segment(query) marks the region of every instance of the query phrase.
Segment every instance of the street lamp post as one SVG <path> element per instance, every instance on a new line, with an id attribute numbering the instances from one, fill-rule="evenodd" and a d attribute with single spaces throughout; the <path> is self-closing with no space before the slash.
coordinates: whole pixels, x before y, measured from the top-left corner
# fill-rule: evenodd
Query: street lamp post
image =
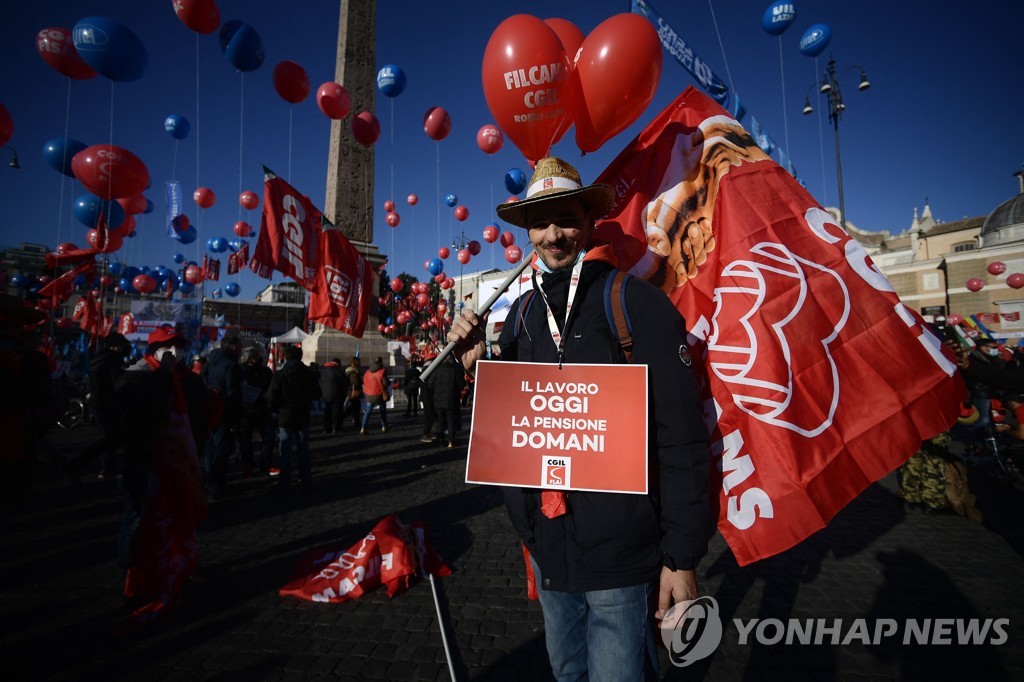
<path id="1" fill-rule="evenodd" d="M 845 229 L 845 215 L 844 194 L 842 174 L 839 131 L 839 122 L 846 105 L 843 100 L 840 88 L 840 79 L 846 72 L 856 69 L 860 69 L 860 81 L 858 85 L 858 91 L 867 90 L 870 86 L 865 69 L 858 65 L 851 66 L 836 74 L 836 64 L 834 59 L 830 58 L 822 80 L 811 84 L 805 93 L 805 103 L 802 112 L 806 116 L 814 111 L 810 102 L 809 95 L 811 88 L 818 87 L 818 92 L 827 96 L 829 109 L 829 120 L 834 129 L 836 156 L 840 221 Z"/>

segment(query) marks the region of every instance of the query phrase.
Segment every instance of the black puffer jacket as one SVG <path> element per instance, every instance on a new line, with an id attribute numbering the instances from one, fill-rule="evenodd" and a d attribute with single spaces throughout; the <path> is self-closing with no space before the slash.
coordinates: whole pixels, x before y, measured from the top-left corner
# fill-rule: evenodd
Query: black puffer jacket
<path id="1" fill-rule="evenodd" d="M 713 527 L 709 498 L 709 447 L 695 375 L 681 357 L 680 346 L 686 343 L 685 322 L 666 295 L 651 284 L 633 277 L 626 288 L 626 312 L 632 324 L 633 363 L 648 365 L 651 493 L 647 496 L 615 493 L 568 492 L 568 514 L 550 520 L 540 512 L 540 490 L 529 488 L 503 488 L 510 519 L 540 565 L 545 589 L 560 591 L 587 591 L 623 587 L 657 579 L 663 565 L 678 569 L 694 568 L 704 554 Z M 567 330 L 563 330 L 566 363 L 622 363 L 626 361 L 605 312 L 604 287 L 606 278 L 615 274 L 611 266 L 597 260 L 585 262 Z M 546 321 L 546 307 L 542 296 L 536 295 L 527 312 L 517 339 L 512 322 L 519 313 L 520 298 L 510 310 L 499 340 L 502 360 L 557 363 L 557 351 Z M 558 284 L 544 285 L 557 314 L 563 314 L 569 281 L 561 277 Z"/>
<path id="2" fill-rule="evenodd" d="M 348 380 L 344 372 L 341 367 L 334 363 L 327 363 L 322 368 L 319 379 L 323 399 L 328 402 L 332 402 L 343 400 L 347 397 Z"/>
<path id="3" fill-rule="evenodd" d="M 309 426 L 312 402 L 322 397 L 318 379 L 314 371 L 299 361 L 289 360 L 274 376 L 268 395 L 269 405 L 278 412 L 278 423 L 283 429 L 303 429 Z"/>
<path id="4" fill-rule="evenodd" d="M 221 426 L 226 427 L 235 425 L 240 421 L 243 411 L 243 403 L 241 387 L 241 370 L 238 353 L 230 353 L 219 347 L 210 352 L 207 362 L 202 371 L 202 378 L 208 388 L 218 393 L 224 401 L 224 409 Z"/>

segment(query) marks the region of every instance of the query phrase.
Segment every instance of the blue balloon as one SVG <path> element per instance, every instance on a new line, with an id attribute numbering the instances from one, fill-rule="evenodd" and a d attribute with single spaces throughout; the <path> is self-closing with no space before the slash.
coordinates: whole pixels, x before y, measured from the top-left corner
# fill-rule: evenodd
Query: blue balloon
<path id="1" fill-rule="evenodd" d="M 765 11 L 762 17 L 762 28 L 768 33 L 772 35 L 780 35 L 785 31 L 796 18 L 796 10 L 794 0 L 775 0 Z"/>
<path id="2" fill-rule="evenodd" d="M 121 276 L 130 280 L 135 280 L 133 279 L 138 275 L 143 273 L 138 267 L 132 266 L 125 266 L 121 272 Z"/>
<path id="3" fill-rule="evenodd" d="M 190 244 L 196 241 L 197 237 L 197 232 L 194 226 L 190 225 L 187 229 L 177 234 L 177 239 L 183 244 Z"/>
<path id="4" fill-rule="evenodd" d="M 228 249 L 228 240 L 222 237 L 213 237 L 208 242 L 208 247 L 210 251 L 217 253 L 222 253 Z"/>
<path id="5" fill-rule="evenodd" d="M 191 128 L 190 122 L 183 116 L 176 114 L 172 114 L 167 116 L 164 122 L 164 129 L 171 137 L 177 140 L 181 140 L 186 138 L 190 132 Z"/>
<path id="6" fill-rule="evenodd" d="M 121 290 L 127 293 L 134 293 L 135 291 L 132 280 L 127 277 L 123 277 L 119 280 L 118 285 Z"/>
<path id="7" fill-rule="evenodd" d="M 71 160 L 77 153 L 87 148 L 84 143 L 68 138 L 56 138 L 47 142 L 43 148 L 43 156 L 47 163 L 57 171 L 67 176 L 73 177 L 73 172 L 71 166 Z"/>
<path id="8" fill-rule="evenodd" d="M 451 193 L 445 198 L 446 204 L 450 207 L 454 207 L 458 202 L 457 194 Z"/>
<path id="9" fill-rule="evenodd" d="M 219 36 L 221 49 L 231 64 L 237 69 L 244 72 L 257 70 L 262 64 L 265 57 L 263 41 L 257 31 L 251 26 L 239 20 L 231 20 L 222 25 Z"/>
<path id="10" fill-rule="evenodd" d="M 124 267 L 122 263 L 118 261 L 116 261 L 109 264 L 108 269 L 109 274 L 117 278 L 122 272 Z"/>
<path id="11" fill-rule="evenodd" d="M 174 263 L 178 264 L 182 264 L 185 260 L 185 256 L 183 254 L 179 253 L 175 253 L 172 258 Z"/>
<path id="12" fill-rule="evenodd" d="M 377 87 L 380 92 L 386 96 L 392 98 L 399 96 L 404 91 L 406 84 L 406 78 L 402 69 L 396 65 L 392 64 L 388 64 L 381 68 L 377 74 Z"/>
<path id="13" fill-rule="evenodd" d="M 10 282 L 11 286 L 17 288 L 22 288 L 26 287 L 29 283 L 29 278 L 25 275 L 19 274 L 11 277 Z"/>
<path id="14" fill-rule="evenodd" d="M 152 269 L 148 266 L 144 266 L 140 268 L 140 274 L 144 274 L 151 275 L 152 273 Z"/>
<path id="15" fill-rule="evenodd" d="M 137 80 L 142 76 L 148 65 L 148 54 L 146 48 L 134 32 L 118 22 L 104 17 L 86 17 L 74 25 L 73 32 L 73 44 L 82 58 L 93 70 L 114 81 L 128 82 Z"/>
<path id="16" fill-rule="evenodd" d="M 192 294 L 195 290 L 195 285 L 187 281 L 181 280 L 183 281 L 179 281 L 178 288 L 183 294 Z"/>
<path id="17" fill-rule="evenodd" d="M 233 239 L 228 241 L 228 246 L 232 252 L 236 252 L 243 248 L 247 243 L 244 239 Z"/>
<path id="18" fill-rule="evenodd" d="M 231 297 L 235 297 L 239 295 L 240 291 L 240 287 L 238 283 L 234 282 L 230 282 L 225 286 L 224 290 L 227 295 Z"/>
<path id="19" fill-rule="evenodd" d="M 434 258 L 429 261 L 428 266 L 428 271 L 432 276 L 436 276 L 443 272 L 443 263 L 440 258 Z"/>
<path id="20" fill-rule="evenodd" d="M 74 278 L 73 282 L 73 286 L 78 287 L 82 287 L 86 285 L 87 279 L 85 275 L 79 274 Z"/>
<path id="21" fill-rule="evenodd" d="M 828 45 L 832 36 L 831 28 L 825 24 L 815 24 L 808 28 L 804 33 L 799 42 L 799 48 L 802 54 L 810 57 L 814 57 L 820 54 Z"/>
<path id="22" fill-rule="evenodd" d="M 143 214 L 149 214 L 153 212 L 155 208 L 154 204 L 151 200 L 147 198 L 147 202 L 146 207 L 143 211 Z"/>
<path id="23" fill-rule="evenodd" d="M 512 168 L 506 172 L 504 180 L 506 189 L 511 193 L 517 195 L 521 193 L 526 188 L 527 179 L 523 171 L 517 168 Z"/>
<path id="24" fill-rule="evenodd" d="M 88 228 L 92 229 L 97 227 L 101 215 L 106 216 L 107 227 L 116 229 L 124 223 L 126 216 L 124 210 L 118 202 L 104 200 L 92 194 L 83 194 L 76 199 L 73 206 L 73 212 L 77 220 Z"/>

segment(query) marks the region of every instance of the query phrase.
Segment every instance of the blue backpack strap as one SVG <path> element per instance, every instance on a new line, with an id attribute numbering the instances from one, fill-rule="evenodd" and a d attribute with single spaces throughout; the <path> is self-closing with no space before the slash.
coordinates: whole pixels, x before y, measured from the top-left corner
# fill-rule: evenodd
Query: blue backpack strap
<path id="1" fill-rule="evenodd" d="M 625 303 L 626 286 L 632 276 L 622 271 L 616 271 L 614 275 L 606 278 L 604 302 L 606 317 L 610 328 L 615 334 L 628 363 L 632 362 L 632 351 L 633 343 L 631 333 L 631 325 Z"/>
<path id="2" fill-rule="evenodd" d="M 534 297 L 536 293 L 536 289 L 530 289 L 521 297 L 519 306 L 515 318 L 513 330 L 515 339 L 518 340 L 521 332 L 521 326 L 522 322 L 529 313 L 530 306 L 532 305 Z"/>

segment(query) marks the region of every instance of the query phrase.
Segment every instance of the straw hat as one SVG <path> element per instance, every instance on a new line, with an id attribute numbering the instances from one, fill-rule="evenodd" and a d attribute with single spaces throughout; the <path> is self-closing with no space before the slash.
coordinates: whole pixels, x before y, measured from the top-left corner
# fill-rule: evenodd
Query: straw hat
<path id="1" fill-rule="evenodd" d="M 497 206 L 497 212 L 500 218 L 511 224 L 526 228 L 526 217 L 527 209 L 547 200 L 574 197 L 578 198 L 587 210 L 590 217 L 595 220 L 605 216 L 614 201 L 614 192 L 610 186 L 603 184 L 583 185 L 578 171 L 570 164 L 555 157 L 546 157 L 537 162 L 527 190 L 526 199 L 520 201 L 504 203 Z"/>

